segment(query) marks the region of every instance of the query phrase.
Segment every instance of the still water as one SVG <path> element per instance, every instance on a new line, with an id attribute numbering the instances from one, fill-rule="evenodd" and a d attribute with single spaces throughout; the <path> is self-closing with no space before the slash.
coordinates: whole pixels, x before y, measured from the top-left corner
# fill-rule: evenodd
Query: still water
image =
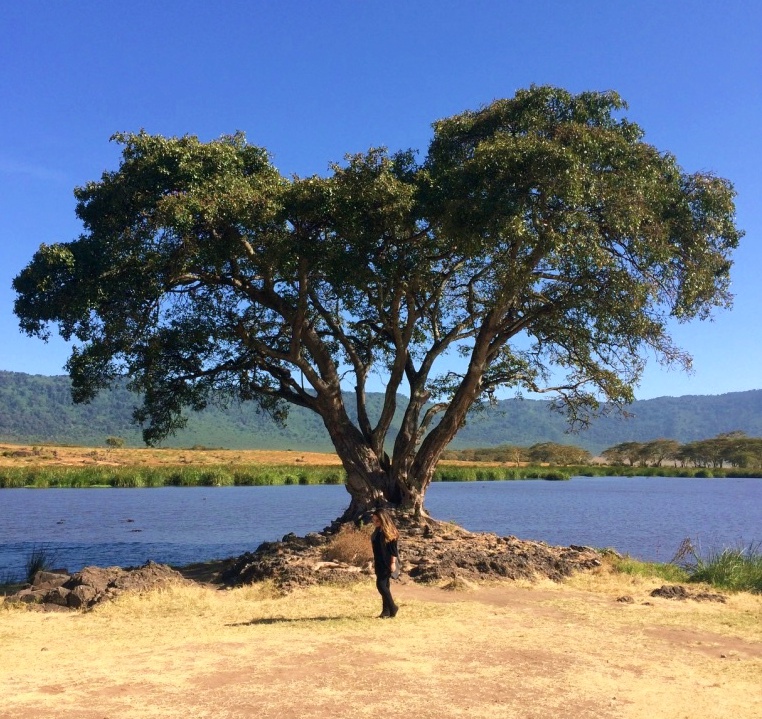
<path id="1" fill-rule="evenodd" d="M 0 579 L 23 576 L 25 560 L 34 548 L 43 547 L 55 560 L 56 566 L 76 571 L 90 564 L 132 566 L 151 560 L 178 565 L 238 555 L 292 531 L 299 535 L 323 529 L 349 504 L 344 486 L 280 486 L 258 487 L 118 489 L 0 489 Z M 762 542 L 762 479 L 732 479 L 576 477 L 566 482 L 530 481 L 435 483 L 428 490 L 426 505 L 433 517 L 454 521 L 472 531 L 487 531 L 561 545 L 576 544 L 613 548 L 646 560 L 669 561 L 684 538 L 689 537 L 705 550 Z"/>

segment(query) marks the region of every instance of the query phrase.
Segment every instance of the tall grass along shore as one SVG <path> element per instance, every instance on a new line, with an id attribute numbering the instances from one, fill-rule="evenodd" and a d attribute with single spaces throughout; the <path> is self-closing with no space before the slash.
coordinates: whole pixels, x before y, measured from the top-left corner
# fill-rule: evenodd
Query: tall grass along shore
<path id="1" fill-rule="evenodd" d="M 0 467 L 0 488 L 69 488 L 120 487 L 126 488 L 155 487 L 314 485 L 335 485 L 345 483 L 345 474 L 341 467 L 334 465 L 306 465 L 302 466 L 271 464 L 222 464 L 216 465 L 124 466 L 102 465 L 80 466 L 45 465 Z M 626 477 L 649 476 L 678 477 L 761 477 L 761 472 L 732 469 L 707 470 L 692 468 L 642 468 L 597 466 L 563 467 L 450 466 L 440 464 L 433 481 L 452 482 L 520 480 L 534 479 L 567 480 L 574 476 L 619 476 Z"/>

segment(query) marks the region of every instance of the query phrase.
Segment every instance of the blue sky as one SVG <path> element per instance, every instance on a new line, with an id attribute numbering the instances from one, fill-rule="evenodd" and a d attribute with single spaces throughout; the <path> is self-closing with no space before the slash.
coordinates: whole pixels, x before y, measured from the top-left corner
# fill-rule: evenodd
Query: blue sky
<path id="1" fill-rule="evenodd" d="M 734 310 L 718 314 L 713 322 L 674 327 L 674 338 L 695 357 L 693 375 L 665 371 L 652 362 L 635 396 L 641 399 L 665 395 L 712 394 L 761 388 L 759 314 L 762 304 L 760 233 L 762 229 L 762 142 L 759 128 L 762 115 L 762 3 L 727 0 L 723 2 L 507 1 L 355 1 L 204 2 L 59 2 L 5 1 L 0 10 L 0 370 L 60 375 L 69 350 L 58 338 L 46 344 L 20 334 L 12 309 L 11 280 L 29 261 L 39 244 L 73 240 L 81 230 L 74 215 L 73 188 L 118 165 L 118 148 L 107 140 L 114 132 L 140 130 L 168 135 L 194 134 L 206 139 L 243 129 L 251 142 L 268 148 L 282 173 L 323 173 L 330 162 L 375 145 L 426 150 L 432 121 L 507 96 L 533 83 L 560 85 L 572 91 L 616 89 L 630 104 L 628 116 L 646 129 L 646 141 L 675 154 L 685 171 L 708 170 L 731 180 L 737 188 L 738 225 L 746 231 L 733 270 Z"/>

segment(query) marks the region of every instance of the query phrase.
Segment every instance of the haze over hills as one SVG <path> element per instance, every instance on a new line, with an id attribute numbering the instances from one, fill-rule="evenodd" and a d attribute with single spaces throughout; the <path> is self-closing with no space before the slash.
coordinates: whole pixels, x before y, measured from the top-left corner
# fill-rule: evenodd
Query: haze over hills
<path id="1" fill-rule="evenodd" d="M 472 415 L 452 444 L 451 448 L 488 447 L 504 444 L 527 446 L 540 442 L 550 441 L 577 445 L 596 453 L 623 441 L 644 441 L 664 437 L 684 442 L 713 437 L 719 433 L 740 430 L 751 436 L 762 436 L 762 389 L 719 395 L 668 397 L 637 401 L 629 409 L 632 417 L 609 416 L 595 420 L 589 429 L 577 434 L 567 434 L 565 417 L 550 410 L 548 401 L 510 399 Z M 46 376 L 0 371 L 0 441 L 20 443 L 55 443 L 101 446 L 107 436 L 122 436 L 129 445 L 142 445 L 139 428 L 130 422 L 135 403 L 135 396 L 121 388 L 101 393 L 90 405 L 73 405 L 70 396 L 69 376 Z M 250 405 L 232 405 L 226 409 L 214 407 L 190 416 L 186 429 L 166 441 L 164 446 L 185 447 L 199 445 L 237 449 L 288 449 L 308 451 L 333 451 L 320 417 L 302 408 L 292 408 L 286 426 L 281 428 Z M 382 394 L 369 396 L 370 409 L 380 411 Z"/>

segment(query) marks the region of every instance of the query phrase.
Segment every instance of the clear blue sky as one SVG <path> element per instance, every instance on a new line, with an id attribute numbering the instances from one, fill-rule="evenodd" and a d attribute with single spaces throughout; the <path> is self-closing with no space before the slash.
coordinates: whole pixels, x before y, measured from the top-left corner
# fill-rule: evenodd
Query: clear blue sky
<path id="1" fill-rule="evenodd" d="M 663 395 L 712 394 L 761 388 L 762 249 L 758 241 L 762 227 L 762 2 L 729 0 L 626 2 L 569 0 L 522 2 L 499 1 L 329 0 L 124 2 L 5 0 L 0 11 L 0 369 L 41 374 L 61 374 L 69 348 L 57 338 L 46 344 L 21 335 L 12 311 L 11 279 L 28 263 L 39 244 L 73 240 L 79 232 L 71 189 L 118 165 L 118 149 L 107 140 L 116 131 L 145 130 L 168 135 L 195 134 L 205 140 L 243 129 L 251 142 L 267 147 L 283 174 L 323 173 L 330 162 L 375 145 L 426 150 L 432 121 L 507 96 L 532 83 L 560 85 L 572 91 L 615 89 L 629 102 L 628 116 L 645 128 L 647 141 L 675 154 L 686 171 L 708 170 L 730 179 L 737 188 L 738 223 L 747 233 L 734 259 L 735 309 L 717 315 L 715 321 L 674 328 L 676 341 L 695 357 L 694 375 L 665 371 L 652 363 L 636 395 L 642 399 Z"/>

